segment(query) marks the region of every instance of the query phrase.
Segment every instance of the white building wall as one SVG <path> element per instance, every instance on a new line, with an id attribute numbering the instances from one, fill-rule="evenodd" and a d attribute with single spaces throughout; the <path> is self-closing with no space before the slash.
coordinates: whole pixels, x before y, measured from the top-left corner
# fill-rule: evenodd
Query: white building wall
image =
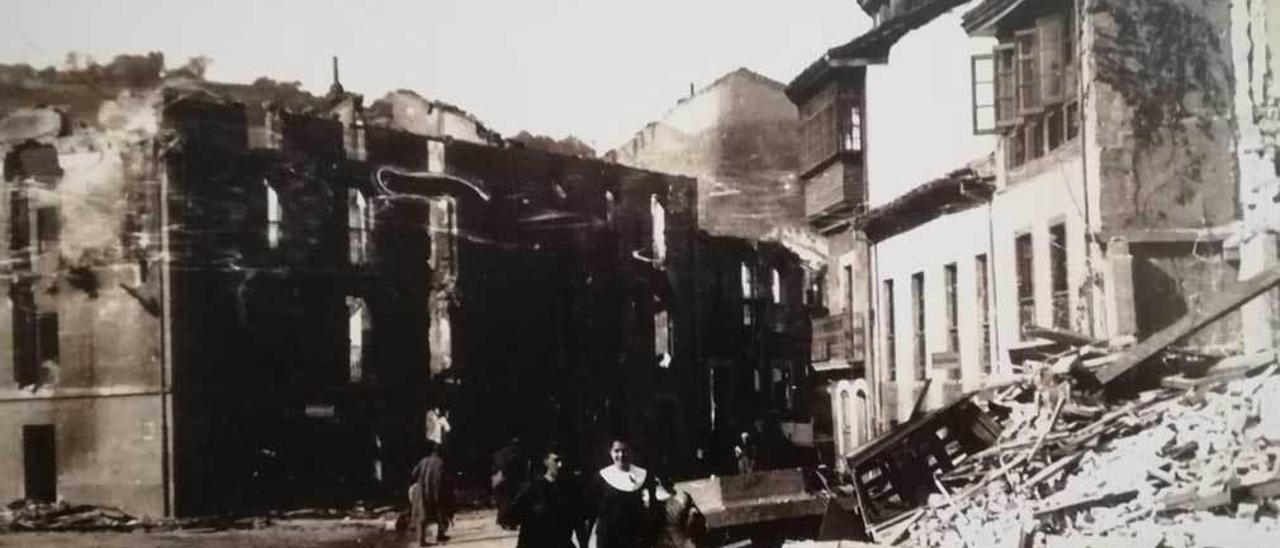
<path id="1" fill-rule="evenodd" d="M 999 348 L 1005 349 L 1021 340 L 1018 309 L 1015 239 L 1018 234 L 1029 232 L 1032 236 L 1033 269 L 1036 325 L 1053 326 L 1049 226 L 1065 221 L 1067 244 L 1067 280 L 1069 291 L 1070 329 L 1090 333 L 1086 311 L 1089 305 L 1080 295 L 1088 276 L 1086 244 L 1085 201 L 1079 144 L 1078 140 L 1007 173 L 1007 179 L 992 199 L 992 233 L 994 244 L 992 263 L 995 277 L 993 287 L 998 324 L 992 328 L 997 331 Z M 997 371 L 1007 371 L 1007 353 L 1000 352 Z"/>
<path id="2" fill-rule="evenodd" d="M 887 382 L 885 351 L 893 350 L 896 357 L 896 379 L 897 403 L 896 416 L 882 418 L 906 421 L 915 402 L 914 391 L 923 381 L 915 378 L 914 361 L 914 318 L 912 312 L 912 276 L 918 272 L 924 272 L 925 324 L 927 376 L 936 377 L 926 399 L 926 409 L 943 404 L 944 371 L 932 371 L 932 353 L 947 352 L 946 292 L 944 266 L 956 263 L 957 314 L 962 383 L 966 391 L 978 388 L 983 382 L 980 360 L 981 338 L 980 313 L 977 290 L 976 256 L 987 253 L 990 266 L 988 206 L 979 206 L 967 210 L 937 218 L 921 226 L 886 239 L 876 244 L 873 251 L 874 279 L 877 303 L 884 303 L 883 286 L 885 280 L 892 279 L 894 286 L 894 316 L 895 344 L 893 349 L 887 348 L 887 312 L 882 308 L 876 312 L 878 345 L 882 349 L 876 365 L 884 372 L 877 377 Z M 994 312 L 990 311 L 994 335 Z"/>
<path id="3" fill-rule="evenodd" d="M 961 27 L 961 15 L 980 3 L 975 0 L 955 8 L 921 28 L 909 33 L 893 46 L 887 64 L 868 66 L 866 88 L 866 145 L 869 207 L 874 208 L 922 183 L 936 178 L 992 152 L 996 142 L 995 137 L 974 135 L 972 126 L 971 55 L 991 52 L 996 40 L 989 38 L 970 38 Z"/>

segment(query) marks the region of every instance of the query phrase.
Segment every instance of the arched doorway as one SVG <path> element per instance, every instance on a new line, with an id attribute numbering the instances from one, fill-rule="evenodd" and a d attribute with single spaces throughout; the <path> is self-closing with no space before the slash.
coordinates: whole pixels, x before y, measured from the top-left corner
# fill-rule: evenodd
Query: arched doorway
<path id="1" fill-rule="evenodd" d="M 833 407 L 833 423 L 835 434 L 835 449 L 838 460 L 850 456 L 871 437 L 871 407 L 866 383 L 863 379 L 837 381 L 834 385 L 832 401 Z"/>

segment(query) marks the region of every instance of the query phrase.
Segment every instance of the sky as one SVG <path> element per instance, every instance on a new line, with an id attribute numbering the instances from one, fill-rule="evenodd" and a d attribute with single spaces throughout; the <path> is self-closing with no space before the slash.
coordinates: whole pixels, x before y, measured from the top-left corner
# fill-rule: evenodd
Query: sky
<path id="1" fill-rule="evenodd" d="M 263 75 L 280 81 L 300 81 L 309 92 L 324 94 L 331 81 L 330 57 L 339 56 L 343 86 L 371 101 L 394 89 L 407 88 L 466 109 L 506 136 L 525 130 L 560 138 L 573 134 L 602 152 L 621 144 L 646 123 L 659 118 L 693 85 L 700 87 L 741 66 L 786 83 L 831 46 L 846 42 L 871 25 L 854 0 L 416 0 L 349 2 L 330 0 L 253 1 L 249 0 L 47 0 L 13 4 L 0 22 L 0 63 L 27 63 L 37 67 L 62 66 L 69 52 L 84 53 L 103 63 L 120 53 L 164 52 L 169 68 L 201 55 L 213 59 L 206 76 L 214 80 L 247 83 Z"/>

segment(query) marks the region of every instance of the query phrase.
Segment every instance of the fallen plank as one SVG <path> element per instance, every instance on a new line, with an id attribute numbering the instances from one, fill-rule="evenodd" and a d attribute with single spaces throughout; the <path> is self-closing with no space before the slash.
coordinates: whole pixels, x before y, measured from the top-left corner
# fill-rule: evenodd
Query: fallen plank
<path id="1" fill-rule="evenodd" d="M 1060 458 L 1049 465 L 1020 485 L 1018 489 L 1024 491 L 1033 487 L 1051 477 L 1082 457 L 1084 453 L 1080 452 Z"/>
<path id="2" fill-rule="evenodd" d="M 1280 263 L 1269 268 L 1229 290 L 1211 295 L 1203 305 L 1185 315 L 1169 326 L 1141 341 L 1136 345 L 1124 351 L 1116 362 L 1105 365 L 1094 371 L 1097 380 L 1104 385 L 1166 348 L 1176 343 L 1243 305 L 1264 292 L 1280 284 Z"/>
<path id="3" fill-rule="evenodd" d="M 921 391 L 919 396 L 918 396 L 908 420 L 910 421 L 918 418 L 923 410 L 923 406 L 932 384 L 933 378 L 927 378 Z"/>
<path id="4" fill-rule="evenodd" d="M 1099 505 L 1113 505 L 1131 500 L 1137 496 L 1138 490 L 1128 490 L 1115 493 L 1109 493 L 1097 496 L 1074 499 L 1051 503 L 1034 511 L 1035 519 L 1042 519 L 1049 516 Z"/>
<path id="5" fill-rule="evenodd" d="M 1260 352 L 1259 353 L 1231 356 L 1223 359 L 1206 369 L 1201 375 L 1191 376 L 1186 373 L 1162 379 L 1161 384 L 1167 388 L 1186 390 L 1233 380 L 1247 376 L 1249 373 L 1276 361 L 1276 352 Z"/>
<path id="6" fill-rule="evenodd" d="M 1034 444 L 1027 452 L 1024 460 L 1029 460 L 1034 457 L 1057 422 L 1062 408 L 1066 401 L 1066 397 L 1060 399 L 1054 409 L 1047 425 L 1044 429 L 1044 432 L 1038 436 Z"/>
<path id="7" fill-rule="evenodd" d="M 1024 333 L 1029 336 L 1040 338 L 1060 343 L 1076 346 L 1086 346 L 1103 343 L 1103 341 L 1098 340 L 1083 334 L 1068 330 L 1050 327 L 1044 327 L 1031 325 L 1024 328 Z"/>

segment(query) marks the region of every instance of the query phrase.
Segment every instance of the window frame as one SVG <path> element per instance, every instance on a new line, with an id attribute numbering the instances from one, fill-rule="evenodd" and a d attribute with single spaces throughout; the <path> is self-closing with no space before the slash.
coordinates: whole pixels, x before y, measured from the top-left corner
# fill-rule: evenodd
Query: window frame
<path id="1" fill-rule="evenodd" d="M 920 381 L 926 379 L 929 367 L 927 332 L 927 309 L 925 279 L 924 271 L 913 273 L 911 278 L 912 286 L 913 349 L 914 380 Z"/>
<path id="2" fill-rule="evenodd" d="M 1034 237 L 1029 230 L 1016 233 L 1014 237 L 1015 279 L 1016 295 L 1018 306 L 1018 332 L 1025 341 L 1025 327 L 1036 322 L 1036 310 L 1034 253 Z"/>
<path id="3" fill-rule="evenodd" d="M 995 122 L 997 127 L 1002 128 L 1012 127 L 1018 123 L 1018 104 L 1017 53 L 1015 43 L 1003 43 L 995 46 L 992 53 L 993 59 L 994 82 L 993 97 L 995 105 Z"/>
<path id="4" fill-rule="evenodd" d="M 997 87 L 996 56 L 993 49 L 992 53 L 972 55 L 970 59 L 971 91 L 971 114 L 972 130 L 975 135 L 988 135 L 998 133 L 1000 126 L 997 108 Z M 990 98 L 989 102 L 981 102 L 979 89 L 985 85 L 989 88 Z M 989 79 L 980 79 L 979 65 L 985 63 L 989 65 Z M 990 120 L 989 126 L 982 124 L 986 117 L 983 112 L 989 112 Z"/>
<path id="5" fill-rule="evenodd" d="M 1017 88 L 1017 112 L 1022 115 L 1033 114 L 1042 108 L 1039 86 L 1039 60 L 1038 33 L 1036 27 L 1015 32 L 1014 35 Z"/>
<path id="6" fill-rule="evenodd" d="M 896 326 L 894 294 L 894 279 L 886 279 L 882 281 L 881 296 L 885 312 L 884 316 L 885 320 L 885 358 L 888 381 L 895 382 L 897 376 L 896 367 L 897 363 L 896 340 Z"/>
<path id="7" fill-rule="evenodd" d="M 947 352 L 960 352 L 960 347 L 958 317 L 958 270 L 956 261 L 944 265 L 944 282 L 946 305 L 947 335 Z"/>
<path id="8" fill-rule="evenodd" d="M 266 208 L 265 212 L 266 228 L 266 246 L 270 249 L 279 249 L 282 233 L 283 213 L 278 192 L 273 188 L 268 179 L 263 179 L 262 184 L 264 189 Z"/>
<path id="9" fill-rule="evenodd" d="M 1070 329 L 1070 315 L 1069 258 L 1067 226 L 1065 221 L 1059 221 L 1049 225 L 1050 277 L 1051 299 L 1053 312 L 1052 317 L 1054 327 L 1062 329 Z"/>
<path id="10" fill-rule="evenodd" d="M 981 253 L 975 256 L 975 265 L 976 303 L 979 313 L 979 366 L 983 374 L 990 373 L 992 369 L 991 364 L 990 299 L 990 280 L 988 271 L 989 261 L 987 254 Z"/>
<path id="11" fill-rule="evenodd" d="M 1063 37 L 1066 32 L 1063 13 L 1056 13 L 1043 16 L 1037 19 L 1034 27 L 1037 33 L 1035 49 L 1038 60 L 1037 74 L 1039 86 L 1039 97 L 1042 107 L 1062 102 L 1065 97 L 1065 74 L 1066 68 Z"/>

